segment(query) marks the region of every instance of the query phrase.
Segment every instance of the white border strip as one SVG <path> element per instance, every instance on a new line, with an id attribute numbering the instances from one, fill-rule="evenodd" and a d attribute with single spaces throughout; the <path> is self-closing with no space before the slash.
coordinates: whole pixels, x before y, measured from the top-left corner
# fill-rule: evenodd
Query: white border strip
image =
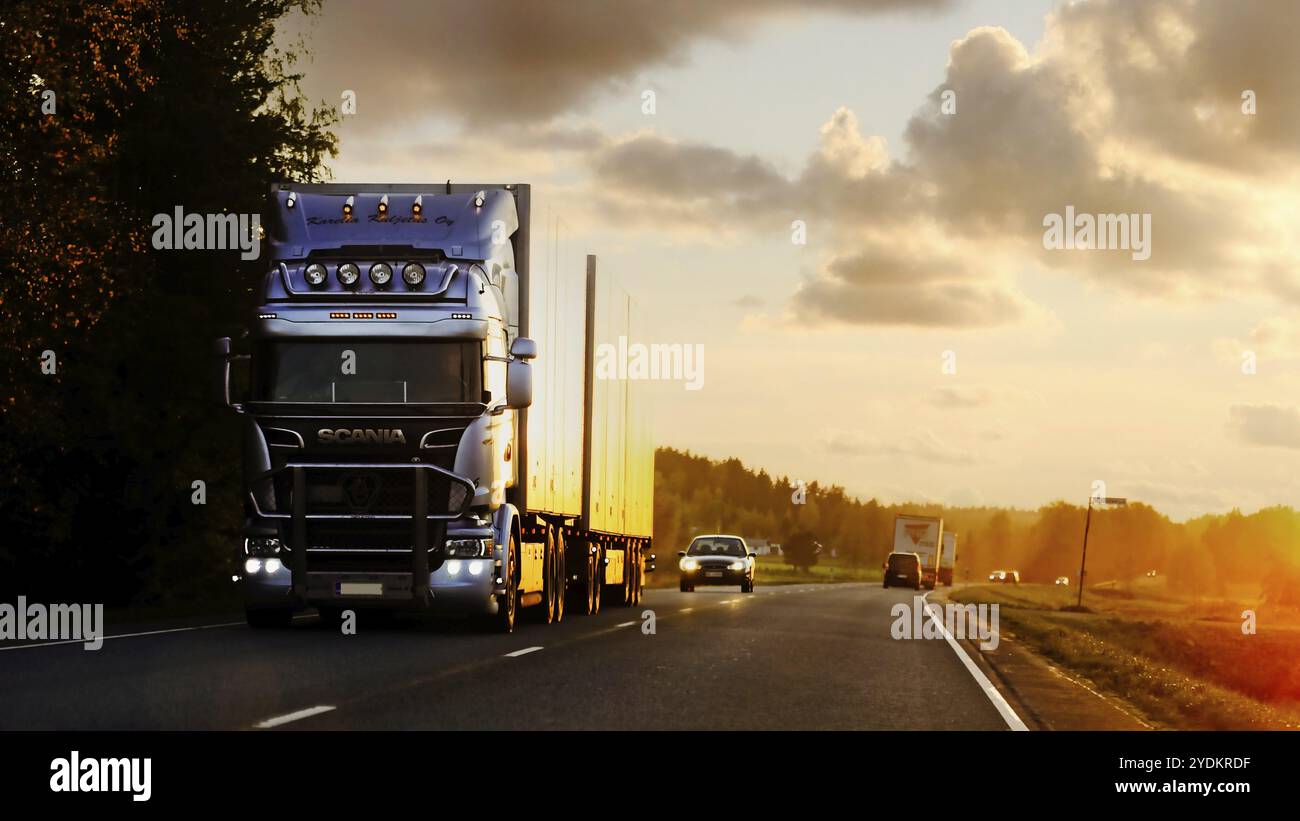
<path id="1" fill-rule="evenodd" d="M 1028 728 L 997 689 L 947 630 L 942 618 L 936 616 L 931 607 L 938 608 L 941 617 L 942 611 L 939 605 L 928 603 L 928 592 L 921 598 L 925 605 L 927 615 L 933 620 L 943 636 L 1002 717 L 1011 731 L 1028 731 Z"/>
<path id="2" fill-rule="evenodd" d="M 545 649 L 541 646 L 533 646 L 514 651 L 504 654 L 504 657 L 514 658 Z"/>

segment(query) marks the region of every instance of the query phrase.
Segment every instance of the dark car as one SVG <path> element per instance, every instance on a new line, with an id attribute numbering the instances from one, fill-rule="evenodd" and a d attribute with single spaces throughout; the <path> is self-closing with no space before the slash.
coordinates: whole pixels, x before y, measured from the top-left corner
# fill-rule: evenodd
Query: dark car
<path id="1" fill-rule="evenodd" d="M 679 588 L 683 592 L 692 592 L 697 585 L 739 585 L 742 592 L 749 593 L 753 592 L 756 561 L 741 537 L 726 535 L 709 535 L 696 537 L 686 551 L 679 551 L 681 575 Z"/>
<path id="2" fill-rule="evenodd" d="M 888 556 L 884 566 L 883 588 L 888 588 L 892 586 L 905 586 L 920 590 L 922 579 L 920 556 L 915 553 L 906 553 L 892 552 Z"/>

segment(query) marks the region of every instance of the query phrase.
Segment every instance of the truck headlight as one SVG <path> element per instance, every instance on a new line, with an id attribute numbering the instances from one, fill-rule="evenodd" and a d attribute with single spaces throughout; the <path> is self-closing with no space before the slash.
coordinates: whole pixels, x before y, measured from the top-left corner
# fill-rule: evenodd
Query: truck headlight
<path id="1" fill-rule="evenodd" d="M 392 267 L 386 263 L 381 262 L 371 266 L 369 270 L 369 277 L 376 286 L 385 286 L 390 283 L 393 275 Z"/>
<path id="2" fill-rule="evenodd" d="M 255 558 L 250 558 L 246 560 L 244 568 L 247 575 L 256 575 L 262 570 L 262 560 Z"/>
<path id="3" fill-rule="evenodd" d="M 323 284 L 327 277 L 327 270 L 324 265 L 317 263 L 312 263 L 305 268 L 305 277 L 308 283 L 313 286 L 319 286 Z"/>
<path id="4" fill-rule="evenodd" d="M 419 286 L 425 280 L 426 272 L 424 266 L 418 263 L 412 262 L 403 267 L 403 279 L 409 286 L 414 287 Z"/>
<path id="5" fill-rule="evenodd" d="M 338 267 L 336 275 L 340 283 L 346 287 L 352 287 L 358 282 L 360 273 L 358 266 L 352 263 L 344 263 Z"/>
<path id="6" fill-rule="evenodd" d="M 245 538 L 245 552 L 248 556 L 261 558 L 278 555 L 281 550 L 281 544 L 279 538 L 255 537 Z"/>
<path id="7" fill-rule="evenodd" d="M 450 558 L 481 558 L 491 556 L 492 540 L 488 538 L 457 538 L 448 540 L 445 545 L 445 555 Z"/>

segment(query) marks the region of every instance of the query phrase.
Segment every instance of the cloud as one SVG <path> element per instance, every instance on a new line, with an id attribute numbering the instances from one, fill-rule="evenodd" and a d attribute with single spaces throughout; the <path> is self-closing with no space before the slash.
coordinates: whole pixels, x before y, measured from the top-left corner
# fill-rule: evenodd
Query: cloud
<path id="1" fill-rule="evenodd" d="M 1269 405 L 1238 405 L 1229 407 L 1229 431 L 1238 440 L 1251 445 L 1292 449 L 1300 449 L 1300 411 L 1293 407 Z"/>
<path id="2" fill-rule="evenodd" d="M 868 437 L 856 431 L 832 430 L 822 438 L 823 449 L 840 457 L 875 457 L 898 458 L 954 466 L 976 465 L 980 461 L 974 454 L 950 448 L 930 431 L 921 431 L 896 439 L 887 439 Z"/>
<path id="3" fill-rule="evenodd" d="M 967 409 L 988 406 L 993 400 L 993 393 L 990 389 L 980 386 L 947 386 L 928 392 L 927 401 L 931 404 L 944 409 Z"/>
<path id="4" fill-rule="evenodd" d="M 1024 321 L 1032 308 L 1006 274 L 1054 269 L 1152 299 L 1231 298 L 1249 292 L 1300 305 L 1300 246 L 1290 241 L 1294 175 L 1278 159 L 1300 151 L 1300 53 L 1290 45 L 1300 32 L 1300 6 L 1252 5 L 1242 21 L 1230 22 L 1219 4 L 1181 0 L 1136 4 L 1091 0 L 1068 5 L 1047 19 L 1043 46 L 1033 54 L 1002 28 L 978 27 L 952 44 L 945 75 L 906 126 L 904 155 L 891 161 L 882 140 L 861 135 L 854 113 L 842 107 L 820 128 L 820 145 L 797 175 L 784 174 L 757 156 L 645 134 L 605 151 L 593 165 L 597 182 L 628 186 L 608 190 L 649 204 L 643 216 L 677 215 L 679 225 L 711 223 L 715 232 L 740 229 L 775 237 L 793 218 L 806 220 L 813 235 L 834 237 L 835 245 L 793 294 L 794 307 L 849 324 L 974 328 Z M 1133 249 L 1050 250 L 1043 247 L 1044 218 L 1072 206 L 1078 214 L 1151 215 L 1150 259 L 1133 259 Z M 1277 109 L 1285 127 L 1248 120 L 1240 108 L 1240 89 L 1258 87 Z M 955 114 L 942 107 L 945 92 L 955 92 Z"/>
<path id="5" fill-rule="evenodd" d="M 1295 321 L 1281 317 L 1270 317 L 1260 321 L 1244 338 L 1219 338 L 1214 341 L 1213 346 L 1215 353 L 1225 360 L 1241 361 L 1244 353 L 1249 352 L 1254 353 L 1258 359 L 1286 361 L 1300 357 L 1300 334 Z"/>
<path id="6" fill-rule="evenodd" d="M 373 130 L 389 128 L 418 112 L 445 115 L 478 126 L 543 121 L 584 108 L 604 93 L 623 92 L 648 68 L 686 63 L 694 46 L 711 41 L 743 41 L 758 27 L 794 13 L 818 12 L 859 15 L 906 10 L 930 11 L 949 6 L 950 0 L 663 0 L 568 0 L 552 3 L 523 0 L 374 0 L 330 3 L 320 17 L 303 19 L 289 34 L 304 34 L 312 60 L 306 91 L 336 102 L 344 88 L 357 92 L 357 126 Z"/>

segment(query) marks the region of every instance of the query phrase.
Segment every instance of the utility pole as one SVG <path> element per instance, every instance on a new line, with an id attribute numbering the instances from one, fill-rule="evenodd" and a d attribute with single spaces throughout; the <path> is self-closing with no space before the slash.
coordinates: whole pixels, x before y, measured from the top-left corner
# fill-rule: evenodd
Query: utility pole
<path id="1" fill-rule="evenodd" d="M 1089 496 L 1088 507 L 1085 522 L 1081 563 L 1078 584 L 1077 607 L 1081 608 L 1086 568 L 1086 555 L 1091 516 L 1094 500 L 1100 505 L 1123 506 L 1127 504 L 1127 499 L 1118 497 L 1099 497 Z"/>

